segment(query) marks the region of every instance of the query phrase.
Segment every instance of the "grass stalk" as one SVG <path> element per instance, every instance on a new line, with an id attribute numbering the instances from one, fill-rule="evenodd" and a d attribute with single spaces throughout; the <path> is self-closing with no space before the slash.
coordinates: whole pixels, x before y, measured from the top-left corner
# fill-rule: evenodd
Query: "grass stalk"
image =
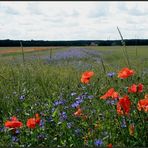
<path id="1" fill-rule="evenodd" d="M 127 65 L 130 69 L 131 66 L 130 65 L 129 58 L 126 45 L 120 30 L 117 26 L 117 29 L 121 38 L 121 42 L 123 47 L 123 53 L 127 63 Z"/>
<path id="2" fill-rule="evenodd" d="M 20 40 L 20 44 L 22 51 L 23 63 L 25 63 L 24 51 L 22 42 Z"/>

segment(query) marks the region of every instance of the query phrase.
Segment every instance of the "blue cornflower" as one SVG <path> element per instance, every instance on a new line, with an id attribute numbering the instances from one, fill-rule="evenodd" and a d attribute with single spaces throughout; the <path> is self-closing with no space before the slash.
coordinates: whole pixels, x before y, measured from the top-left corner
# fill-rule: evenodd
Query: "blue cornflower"
<path id="1" fill-rule="evenodd" d="M 114 72 L 110 72 L 106 75 L 109 77 L 113 77 L 116 73 Z"/>
<path id="2" fill-rule="evenodd" d="M 51 115 L 47 120 L 48 122 L 52 122 L 53 120 Z"/>
<path id="3" fill-rule="evenodd" d="M 19 99 L 22 101 L 25 99 L 25 95 L 21 95 Z"/>
<path id="4" fill-rule="evenodd" d="M 4 129 L 4 127 L 0 127 L 0 132 L 4 132 L 5 127 Z"/>
<path id="5" fill-rule="evenodd" d="M 56 106 L 60 104 L 62 102 L 58 101 L 55 101 L 54 104 L 54 106 Z"/>
<path id="6" fill-rule="evenodd" d="M 44 112 L 40 112 L 40 115 L 43 116 L 45 115 Z"/>
<path id="7" fill-rule="evenodd" d="M 51 115 L 48 119 L 47 117 L 47 122 L 51 123 L 52 126 L 55 126 L 55 123 Z"/>
<path id="8" fill-rule="evenodd" d="M 54 102 L 54 106 L 63 105 L 65 104 L 65 100 L 58 100 Z"/>
<path id="9" fill-rule="evenodd" d="M 93 99 L 94 97 L 95 96 L 92 95 L 88 96 L 88 99 Z"/>
<path id="10" fill-rule="evenodd" d="M 71 105 L 72 108 L 75 108 L 79 106 L 83 101 L 83 99 L 80 99 L 78 100 Z"/>
<path id="11" fill-rule="evenodd" d="M 78 134 L 82 131 L 79 129 L 75 129 L 75 133 Z"/>
<path id="12" fill-rule="evenodd" d="M 15 132 L 15 134 L 20 134 L 20 131 L 17 129 Z"/>
<path id="13" fill-rule="evenodd" d="M 113 99 L 109 99 L 105 101 L 107 102 L 106 103 L 111 105 L 115 105 L 117 103 L 117 99 L 111 100 Z"/>
<path id="14" fill-rule="evenodd" d="M 115 100 L 111 100 L 111 105 L 115 105 L 117 103 L 117 99 L 113 99 Z"/>
<path id="15" fill-rule="evenodd" d="M 83 99 L 80 99 L 75 102 L 79 104 L 83 102 Z"/>
<path id="16" fill-rule="evenodd" d="M 108 100 L 110 99 L 106 100 L 106 104 L 110 104 L 110 100 Z"/>
<path id="17" fill-rule="evenodd" d="M 12 141 L 14 142 L 18 142 L 19 140 L 16 136 L 12 136 Z"/>
<path id="18" fill-rule="evenodd" d="M 101 139 L 97 139 L 97 141 L 96 139 L 94 143 L 95 145 L 96 146 L 101 146 L 103 143 Z"/>
<path id="19" fill-rule="evenodd" d="M 45 137 L 45 135 L 43 134 L 41 134 L 37 136 L 38 139 L 43 140 Z"/>
<path id="20" fill-rule="evenodd" d="M 87 95 L 85 94 L 81 96 L 81 99 L 85 99 Z"/>
<path id="21" fill-rule="evenodd" d="M 127 127 L 125 118 L 123 118 L 122 121 L 121 126 L 122 128 L 126 128 Z"/>
<path id="22" fill-rule="evenodd" d="M 81 96 L 76 97 L 78 98 L 74 98 L 77 100 L 81 99 Z"/>
<path id="23" fill-rule="evenodd" d="M 70 121 L 68 124 L 67 122 L 67 127 L 70 128 L 72 127 L 72 123 Z"/>
<path id="24" fill-rule="evenodd" d="M 71 107 L 74 108 L 78 107 L 80 105 L 79 102 L 76 102 L 72 104 Z"/>
<path id="25" fill-rule="evenodd" d="M 45 121 L 41 119 L 39 125 L 39 126 L 43 128 L 45 123 Z"/>
<path id="26" fill-rule="evenodd" d="M 62 120 L 66 120 L 67 119 L 67 115 L 66 112 L 62 112 L 61 114 L 60 112 L 60 119 Z"/>

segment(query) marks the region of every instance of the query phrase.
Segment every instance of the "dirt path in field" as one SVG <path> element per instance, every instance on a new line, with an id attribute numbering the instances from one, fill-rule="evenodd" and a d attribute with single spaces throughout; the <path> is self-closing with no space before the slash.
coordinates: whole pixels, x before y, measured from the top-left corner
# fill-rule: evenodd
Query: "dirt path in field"
<path id="1" fill-rule="evenodd" d="M 1 47 L 0 52 L 0 54 L 4 54 L 17 53 L 21 53 L 22 52 L 22 48 L 20 47 Z M 48 50 L 52 48 L 53 49 L 54 48 L 58 48 L 56 47 L 23 47 L 23 49 L 25 53 L 28 52 L 43 51 Z"/>

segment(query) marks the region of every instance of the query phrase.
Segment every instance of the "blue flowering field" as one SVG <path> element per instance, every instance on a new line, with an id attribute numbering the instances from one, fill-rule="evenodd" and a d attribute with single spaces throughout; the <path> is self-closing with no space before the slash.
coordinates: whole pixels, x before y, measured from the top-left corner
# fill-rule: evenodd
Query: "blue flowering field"
<path id="1" fill-rule="evenodd" d="M 6 146 L 11 147 L 82 147 L 86 146 L 91 147 L 148 147 L 148 99 L 148 61 L 147 57 L 148 53 L 148 46 L 128 46 L 126 56 L 123 53 L 124 50 L 122 46 L 87 46 L 85 47 L 61 47 L 42 51 L 42 50 L 31 52 L 24 52 L 24 59 L 21 53 L 9 53 L 0 55 L 0 136 L 0 147 Z"/>

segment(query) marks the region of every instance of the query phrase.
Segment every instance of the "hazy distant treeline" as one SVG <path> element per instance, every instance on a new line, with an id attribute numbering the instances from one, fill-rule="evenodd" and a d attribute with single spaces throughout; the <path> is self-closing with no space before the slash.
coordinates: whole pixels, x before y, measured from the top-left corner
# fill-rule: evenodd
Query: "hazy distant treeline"
<path id="1" fill-rule="evenodd" d="M 92 45 L 97 46 L 116 46 L 121 45 L 121 40 L 84 40 L 68 41 L 52 41 L 36 40 L 11 40 L 7 39 L 5 40 L 0 40 L 0 47 L 15 47 L 20 46 L 20 42 L 22 42 L 23 46 L 29 47 L 30 46 L 88 46 Z M 125 44 L 128 45 L 148 45 L 148 39 L 127 39 L 129 40 L 125 40 Z"/>

